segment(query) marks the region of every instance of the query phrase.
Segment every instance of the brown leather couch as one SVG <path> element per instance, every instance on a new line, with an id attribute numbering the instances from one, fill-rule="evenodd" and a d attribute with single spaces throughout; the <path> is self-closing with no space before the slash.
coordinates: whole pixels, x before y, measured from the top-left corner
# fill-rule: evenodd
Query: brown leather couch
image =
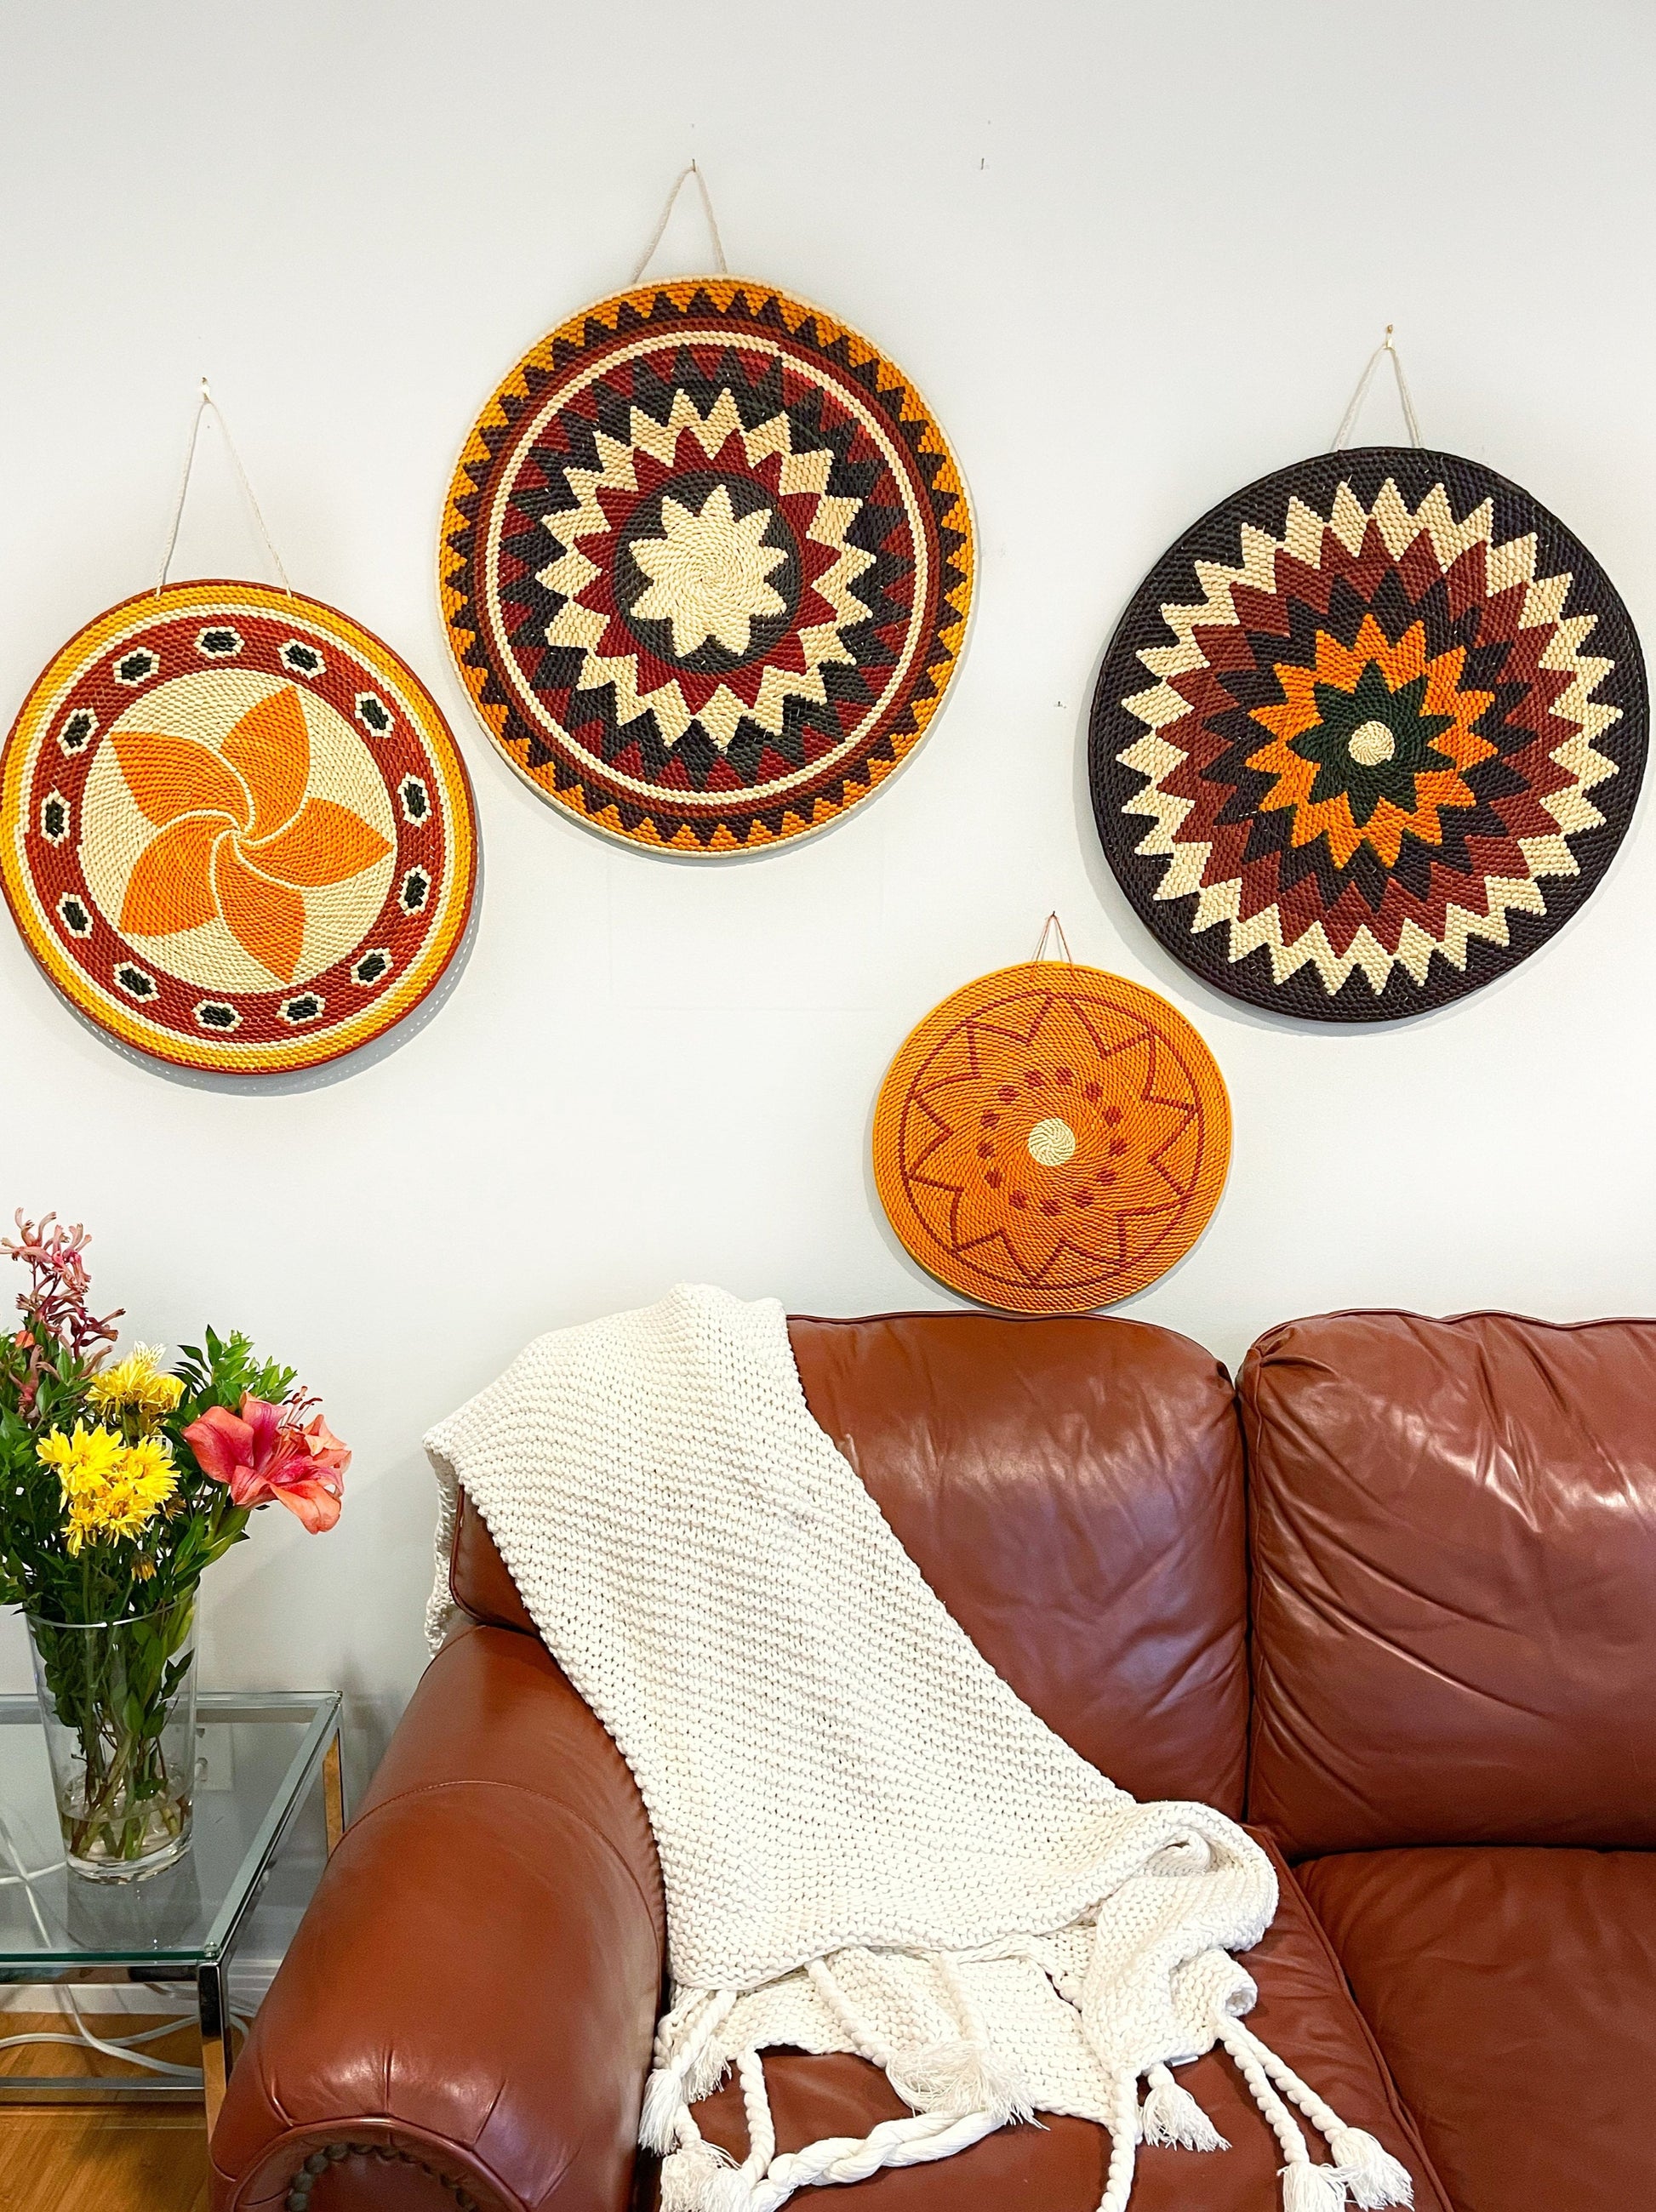
<path id="1" fill-rule="evenodd" d="M 1421 2212 L 1656 2206 L 1656 1322 L 1556 1327 L 1489 1314 L 1446 1322 L 1361 1312 L 1284 1325 L 1250 1352 L 1237 1385 L 1193 1342 L 1130 1320 L 1015 1322 L 959 1313 L 792 1324 L 807 1396 L 943 1600 L 1019 1692 L 1081 1753 L 1140 1796 L 1198 1797 L 1249 1820 L 1280 1856 L 1282 1908 L 1254 1954 L 1258 2032 L 1351 2123 L 1369 2128 L 1411 2167 Z M 623 2212 L 653 2203 L 653 2166 L 631 2148 L 665 1964 L 661 1876 L 643 1809 L 620 1755 L 541 1646 L 479 1519 L 463 1514 L 453 1586 L 471 1617 L 429 1668 L 254 2025 L 212 2140 L 214 2210 Z M 1093 2212 L 1107 2146 L 1094 2127 L 1062 2118 L 993 2135 L 961 2156 L 836 2191 L 847 2212 L 1026 2205 L 1035 2212 Z M 1234 2148 L 1223 2154 L 1143 2151 L 1134 2212 L 1272 2212 L 1276 2146 L 1223 2056 L 1211 2055 L 1183 2075 Z M 767 2063 L 781 2148 L 867 2127 L 903 2108 L 863 2061 L 780 2056 Z M 740 2103 L 727 2088 L 699 2109 L 704 2132 L 743 2152 Z"/>

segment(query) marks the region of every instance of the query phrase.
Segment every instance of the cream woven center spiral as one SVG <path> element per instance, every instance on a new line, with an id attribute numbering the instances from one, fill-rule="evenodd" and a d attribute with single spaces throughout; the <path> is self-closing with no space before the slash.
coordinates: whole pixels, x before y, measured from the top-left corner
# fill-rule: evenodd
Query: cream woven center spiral
<path id="1" fill-rule="evenodd" d="M 1038 1122 L 1030 1131 L 1026 1142 L 1030 1156 L 1040 1165 L 1055 1168 L 1063 1166 L 1075 1153 L 1077 1141 L 1074 1131 L 1061 1117 L 1052 1116 Z"/>
<path id="2" fill-rule="evenodd" d="M 1396 755 L 1395 734 L 1385 722 L 1372 718 L 1358 727 L 1348 739 L 1348 750 L 1353 760 L 1364 766 L 1373 767 L 1389 761 Z"/>

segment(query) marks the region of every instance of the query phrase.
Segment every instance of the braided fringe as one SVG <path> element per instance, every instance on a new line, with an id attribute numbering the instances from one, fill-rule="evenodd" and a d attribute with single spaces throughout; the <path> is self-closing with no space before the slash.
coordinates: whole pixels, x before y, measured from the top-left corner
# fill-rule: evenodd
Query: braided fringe
<path id="1" fill-rule="evenodd" d="M 919 2112 L 955 2114 L 987 2113 L 995 2126 L 1033 2117 L 1028 2088 L 1016 2069 L 989 2047 L 984 2022 L 953 1960 L 936 1952 L 927 1955 L 949 1999 L 963 2032 L 961 2036 L 910 2049 L 896 2049 L 880 2039 L 825 1960 L 811 1961 L 807 1969 L 816 1991 L 857 2052 L 886 2072 L 898 2094 Z"/>
<path id="2" fill-rule="evenodd" d="M 1341 2212 L 1349 2199 L 1364 2212 L 1385 2212 L 1385 2208 L 1412 2206 L 1414 2185 L 1407 2169 L 1365 2130 L 1349 2127 L 1306 2083 L 1241 2021 L 1226 2016 L 1216 2029 L 1282 2147 L 1287 2162 L 1282 2170 L 1283 2212 Z M 1300 2129 L 1278 2091 L 1279 2087 L 1330 2143 L 1332 2164 L 1313 2166 Z"/>
<path id="3" fill-rule="evenodd" d="M 687 2106 L 675 2123 L 679 2148 L 663 2163 L 661 2212 L 775 2212 L 800 2187 L 859 2181 L 887 2166 L 903 2166 L 952 2156 L 1001 2124 L 989 2112 L 918 2112 L 910 2118 L 881 2123 L 866 2138 L 827 2137 L 795 2153 L 776 2155 L 775 2132 L 760 2055 L 748 2050 L 737 2061 L 749 2136 L 749 2153 L 740 2166 L 732 2167 L 727 2155 L 704 2142 Z M 818 1987 L 847 2033 L 867 2057 L 880 2049 L 825 1966 Z M 698 2022 L 683 2052 L 651 2079 L 669 2078 L 674 2069 L 692 2067 L 718 2021 Z"/>
<path id="4" fill-rule="evenodd" d="M 703 2212 L 748 2212 L 755 2200 L 755 2190 L 767 2177 L 776 2155 L 776 2136 L 760 2056 L 754 2051 L 743 2051 L 737 2062 L 749 2137 L 749 2154 L 740 2166 L 714 2177 L 705 2189 L 702 2202 Z"/>
<path id="5" fill-rule="evenodd" d="M 1135 2082 L 1129 2078 L 1117 2084 L 1110 2124 L 1111 2150 L 1099 2212 L 1125 2212 L 1131 2192 L 1135 2175 L 1138 2118 Z"/>
<path id="6" fill-rule="evenodd" d="M 901 2096 L 918 2111 L 959 2112 L 989 2112 L 997 2124 L 1032 2119 L 1034 2107 L 1029 2089 L 1019 2069 L 994 2050 L 982 2014 L 954 1961 L 946 1953 L 928 1954 L 928 1960 L 948 1998 L 962 2033 L 958 2036 L 894 2055 L 887 2063 L 886 2073 Z"/>
<path id="7" fill-rule="evenodd" d="M 1239 2033 L 1251 2045 L 1262 2068 L 1328 2141 L 1333 2162 L 1330 2175 L 1362 2212 L 1385 2212 L 1385 2208 L 1413 2205 L 1413 2181 L 1406 2168 L 1367 2130 L 1349 2126 L 1290 2067 L 1239 2021 Z"/>
<path id="8" fill-rule="evenodd" d="M 879 2124 L 866 2138 L 825 2138 L 799 2152 L 778 2155 L 742 2203 L 742 2212 L 774 2212 L 798 2189 L 807 2185 L 849 2183 L 864 2179 L 888 2166 L 907 2166 L 950 2157 L 993 2131 L 994 2124 L 986 2113 L 960 2115 L 922 2114 Z"/>
<path id="9" fill-rule="evenodd" d="M 1286 2162 L 1281 2169 L 1283 2212 L 1342 2212 L 1346 2200 L 1343 2185 L 1334 2180 L 1332 2169 L 1313 2167 L 1303 2136 L 1291 2112 L 1274 2087 L 1263 2061 L 1264 2048 L 1239 2021 L 1226 2014 L 1216 2025 L 1217 2038 L 1226 2045 L 1255 2101 L 1279 2142 Z"/>
<path id="10" fill-rule="evenodd" d="M 832 2137 L 779 2157 L 761 2057 L 750 2049 L 737 2058 L 750 2145 L 740 2166 L 702 2137 L 689 2106 L 713 2087 L 725 2069 L 715 2038 L 736 2002 L 734 1992 L 698 1992 L 662 2020 L 638 2129 L 641 2144 L 663 2153 L 661 2212 L 775 2212 L 800 2187 L 857 2181 L 883 2169 L 947 2158 L 1032 2108 L 1026 2088 L 999 2064 L 956 1963 L 940 1954 L 930 1958 L 962 2027 L 959 2039 L 898 2051 L 881 2040 L 823 1960 L 807 1967 L 814 1987 L 855 2050 L 883 2069 L 916 2110 L 911 2118 L 882 2123 L 863 2138 Z M 1351 2127 L 1241 2021 L 1225 2014 L 1215 2027 L 1282 2149 L 1282 2212 L 1378 2212 L 1413 2204 L 1413 2184 L 1406 2168 L 1365 2130 Z M 1132 2078 L 1117 2084 L 1110 2126 L 1112 2147 L 1099 2212 L 1128 2212 L 1138 2141 L 1201 2151 L 1229 2148 L 1206 2114 L 1163 2063 L 1146 2069 L 1147 2094 L 1141 2112 Z M 1329 2142 L 1330 2163 L 1314 2164 L 1288 2100 Z"/>
<path id="11" fill-rule="evenodd" d="M 736 1992 L 708 1992 L 705 2006 L 690 1999 L 667 2015 L 657 2029 L 654 2069 L 647 2081 L 637 2132 L 639 2145 L 667 2157 L 683 2140 L 681 2130 L 692 2101 L 709 2092 L 723 2073 L 723 2063 L 712 2049 L 712 2038 L 736 2002 Z"/>
<path id="12" fill-rule="evenodd" d="M 850 1999 L 825 1960 L 818 1958 L 807 1963 L 807 1972 L 816 1992 L 848 2038 L 851 2049 L 883 2070 L 888 2069 L 895 2055 L 892 2048 L 879 2038 L 866 2018 Z"/>

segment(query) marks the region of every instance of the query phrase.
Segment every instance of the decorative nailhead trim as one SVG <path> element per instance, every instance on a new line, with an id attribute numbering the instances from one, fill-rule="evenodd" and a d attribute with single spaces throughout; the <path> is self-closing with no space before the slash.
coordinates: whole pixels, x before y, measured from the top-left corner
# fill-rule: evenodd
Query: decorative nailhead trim
<path id="1" fill-rule="evenodd" d="M 407 2165 L 427 2173 L 454 2197 L 458 2212 L 482 2212 L 477 2199 L 466 2189 L 427 2160 L 393 2147 L 374 2142 L 335 2142 L 311 2153 L 291 2177 L 283 2203 L 286 2212 L 308 2212 L 315 2179 L 332 2163 L 338 2163 L 349 2156 L 372 2157 L 382 2163 Z"/>

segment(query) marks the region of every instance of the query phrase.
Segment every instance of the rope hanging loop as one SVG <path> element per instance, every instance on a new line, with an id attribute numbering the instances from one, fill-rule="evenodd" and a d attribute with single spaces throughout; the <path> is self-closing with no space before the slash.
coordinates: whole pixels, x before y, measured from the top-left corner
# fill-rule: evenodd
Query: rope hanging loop
<path id="1" fill-rule="evenodd" d="M 716 274 L 723 276 L 729 274 L 721 234 L 708 185 L 697 161 L 693 158 L 674 181 L 651 237 L 629 279 L 629 289 L 638 284 L 661 243 L 679 197 L 685 185 L 693 178 L 697 187 L 713 246 Z"/>
<path id="2" fill-rule="evenodd" d="M 1043 926 L 1032 957 L 1032 962 L 1038 962 L 1048 957 L 1045 949 L 1050 940 L 1055 934 L 1061 953 L 1051 957 L 1061 957 L 1064 964 L 1075 965 L 1062 926 L 1056 911 L 1050 911 Z"/>
<path id="3" fill-rule="evenodd" d="M 1394 342 L 1394 325 L 1387 324 L 1382 343 L 1375 349 L 1364 368 L 1349 404 L 1337 430 L 1330 451 L 1337 453 L 1345 449 L 1381 359 L 1389 359 L 1393 370 L 1400 402 L 1412 446 L 1418 450 L 1424 445 L 1400 356 Z"/>
<path id="4" fill-rule="evenodd" d="M 222 409 L 212 395 L 205 374 L 200 378 L 198 403 L 190 430 L 180 480 L 160 565 L 155 595 L 158 599 L 166 586 L 192 477 L 192 468 L 204 418 L 210 409 L 216 421 L 244 495 L 283 591 L 293 597 L 293 587 L 265 519 Z"/>

